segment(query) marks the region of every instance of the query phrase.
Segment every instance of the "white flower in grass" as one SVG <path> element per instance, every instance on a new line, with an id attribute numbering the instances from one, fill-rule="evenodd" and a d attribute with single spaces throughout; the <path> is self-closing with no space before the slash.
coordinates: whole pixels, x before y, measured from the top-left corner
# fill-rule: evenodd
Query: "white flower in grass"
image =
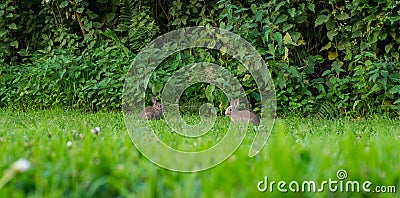
<path id="1" fill-rule="evenodd" d="M 100 132 L 100 127 L 95 127 L 91 129 L 91 133 L 94 135 L 98 135 Z"/>
<path id="2" fill-rule="evenodd" d="M 18 172 L 24 172 L 30 168 L 31 163 L 27 160 L 23 158 L 22 158 L 18 160 L 12 164 L 12 169 Z"/>
<path id="3" fill-rule="evenodd" d="M 0 190 L 10 181 L 19 173 L 25 172 L 26 171 L 30 168 L 31 164 L 29 161 L 23 158 L 20 158 L 20 159 L 14 162 L 9 169 L 5 170 L 3 174 L 3 177 L 0 178 Z"/>
<path id="4" fill-rule="evenodd" d="M 69 142 L 68 140 L 67 145 L 68 148 L 72 146 L 72 142 L 70 140 Z"/>

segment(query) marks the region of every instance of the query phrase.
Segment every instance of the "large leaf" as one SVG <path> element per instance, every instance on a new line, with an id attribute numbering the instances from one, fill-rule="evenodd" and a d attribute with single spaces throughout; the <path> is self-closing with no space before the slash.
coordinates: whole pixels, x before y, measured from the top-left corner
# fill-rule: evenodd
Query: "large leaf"
<path id="1" fill-rule="evenodd" d="M 16 30 L 17 28 L 16 24 L 15 23 L 12 23 L 8 26 L 9 28 L 10 29 Z"/>
<path id="2" fill-rule="evenodd" d="M 307 6 L 308 9 L 314 13 L 315 13 L 315 4 L 311 4 Z"/>
<path id="3" fill-rule="evenodd" d="M 339 16 L 338 14 L 336 18 L 339 20 L 345 20 L 350 18 L 350 16 L 346 13 L 342 13 L 344 12 L 340 13 Z"/>
<path id="4" fill-rule="evenodd" d="M 294 8 L 290 8 L 289 10 L 288 8 L 288 12 L 291 17 L 294 18 L 295 16 L 296 9 Z"/>
<path id="5" fill-rule="evenodd" d="M 330 41 L 334 40 L 333 39 L 337 34 L 338 33 L 334 30 L 330 30 L 332 31 L 327 32 L 327 36 Z"/>
<path id="6" fill-rule="evenodd" d="M 331 44 L 333 43 L 330 42 L 324 46 L 320 49 L 320 52 L 326 50 L 330 49 L 331 48 Z"/>
<path id="7" fill-rule="evenodd" d="M 275 41 L 277 41 L 278 45 L 281 46 L 282 44 L 282 34 L 279 32 L 275 32 L 273 35 Z"/>
<path id="8" fill-rule="evenodd" d="M 215 85 L 213 84 L 209 84 L 206 89 L 205 92 L 206 98 L 207 96 L 208 101 L 212 102 L 214 99 L 214 95 L 213 93 L 215 89 Z"/>
<path id="9" fill-rule="evenodd" d="M 321 14 L 323 15 L 318 15 L 316 20 L 315 21 L 315 27 L 327 22 L 329 18 L 325 15 Z"/>
<path id="10" fill-rule="evenodd" d="M 58 6 L 61 8 L 62 8 L 66 7 L 69 3 L 69 1 L 67 0 L 65 1 L 64 1 Z"/>
<path id="11" fill-rule="evenodd" d="M 290 23 L 285 22 L 282 27 L 282 31 L 285 32 L 286 32 L 293 27 L 295 26 L 292 24 L 288 24 Z"/>
<path id="12" fill-rule="evenodd" d="M 283 38 L 283 41 L 285 45 L 290 44 L 291 45 L 298 46 L 297 43 L 294 42 L 291 37 L 289 33 L 287 32 Z"/>
<path id="13" fill-rule="evenodd" d="M 335 60 L 338 56 L 338 52 L 334 51 L 329 51 L 328 54 L 328 59 L 331 60 Z"/>
<path id="14" fill-rule="evenodd" d="M 282 14 L 276 19 L 275 24 L 279 24 L 283 22 L 287 21 L 288 17 L 286 14 Z"/>
<path id="15" fill-rule="evenodd" d="M 8 33 L 8 30 L 6 29 L 1 29 L 0 32 L 0 37 L 2 37 Z"/>

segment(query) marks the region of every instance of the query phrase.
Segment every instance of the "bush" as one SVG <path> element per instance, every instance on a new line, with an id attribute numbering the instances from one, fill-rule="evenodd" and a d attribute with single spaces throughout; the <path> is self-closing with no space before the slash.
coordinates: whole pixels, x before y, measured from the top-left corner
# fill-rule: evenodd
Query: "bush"
<path id="1" fill-rule="evenodd" d="M 319 115 L 322 108 L 331 117 L 338 113 L 350 116 L 364 116 L 373 113 L 386 113 L 397 117 L 400 113 L 400 64 L 399 57 L 400 41 L 399 28 L 400 18 L 399 3 L 395 1 L 364 1 L 358 0 L 350 2 L 342 0 L 334 0 L 326 2 L 304 1 L 231 1 L 227 0 L 211 1 L 196 0 L 192 1 L 163 1 L 157 4 L 134 0 L 116 1 L 112 0 L 97 2 L 52 0 L 40 3 L 19 4 L 15 1 L 0 3 L 0 53 L 2 86 L 1 90 L 1 106 L 40 107 L 48 107 L 58 105 L 95 110 L 103 108 L 110 109 L 120 108 L 123 76 L 133 55 L 155 37 L 177 28 L 198 25 L 216 26 L 239 34 L 254 46 L 267 62 L 275 83 L 277 93 L 278 113 L 300 113 L 304 115 Z M 166 80 L 178 69 L 193 62 L 206 61 L 222 65 L 238 77 L 243 85 L 256 113 L 259 108 L 259 95 L 254 81 L 242 67 L 230 57 L 224 56 L 217 52 L 199 50 L 195 53 L 184 51 L 171 57 L 163 63 L 151 79 L 148 95 L 159 95 Z M 222 111 L 227 105 L 227 100 L 223 93 L 211 85 L 200 84 L 187 89 L 182 98 L 182 104 L 189 106 L 207 101 L 215 104 Z M 31 11 L 41 8 L 40 14 Z M 199 96 L 193 100 L 192 94 Z M 111 42 L 117 49 L 109 46 Z"/>
<path id="2" fill-rule="evenodd" d="M 114 109 L 121 108 L 122 92 L 124 80 L 129 64 L 132 59 L 132 55 L 127 56 L 124 51 L 112 46 L 108 47 L 104 47 L 94 48 L 86 52 L 86 55 L 62 54 L 57 54 L 53 56 L 41 56 L 37 55 L 31 58 L 29 63 L 18 66 L 11 66 L 5 67 L 2 71 L 2 80 L 1 87 L 2 103 L 3 107 L 30 108 L 47 108 L 55 106 L 63 106 L 71 108 L 87 110 Z"/>

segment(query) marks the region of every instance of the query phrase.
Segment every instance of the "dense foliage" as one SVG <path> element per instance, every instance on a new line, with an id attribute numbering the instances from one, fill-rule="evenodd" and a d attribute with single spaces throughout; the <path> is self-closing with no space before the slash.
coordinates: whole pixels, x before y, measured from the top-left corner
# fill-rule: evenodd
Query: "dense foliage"
<path id="1" fill-rule="evenodd" d="M 372 113 L 386 113 L 392 116 L 399 116 L 400 108 L 400 63 L 399 59 L 400 37 L 400 1 L 380 0 L 368 1 L 356 0 L 351 2 L 342 0 L 312 1 L 275 0 L 266 2 L 257 0 L 237 1 L 222 0 L 218 1 L 190 0 L 161 1 L 115 0 L 86 1 L 80 0 L 51 0 L 35 1 L 8 0 L 0 2 L 0 106 L 18 108 L 42 108 L 54 106 L 64 106 L 88 110 L 117 109 L 121 107 L 123 80 L 131 62 L 139 50 L 157 36 L 182 27 L 204 25 L 227 29 L 240 35 L 256 47 L 266 61 L 273 76 L 277 93 L 278 113 L 301 113 L 305 115 L 332 116 L 339 114 L 354 116 L 368 115 Z M 260 99 L 254 82 L 248 72 L 230 57 L 217 52 L 200 49 L 193 51 L 183 51 L 165 61 L 151 79 L 148 95 L 159 95 L 166 80 L 178 69 L 193 62 L 205 61 L 213 62 L 226 67 L 241 81 L 253 105 L 252 107 L 257 113 Z M 219 89 L 207 84 L 197 84 L 190 87 L 181 98 L 184 107 L 191 107 L 205 101 L 212 102 L 221 109 L 227 107 L 227 101 Z M 194 93 L 199 97 L 191 97 Z"/>

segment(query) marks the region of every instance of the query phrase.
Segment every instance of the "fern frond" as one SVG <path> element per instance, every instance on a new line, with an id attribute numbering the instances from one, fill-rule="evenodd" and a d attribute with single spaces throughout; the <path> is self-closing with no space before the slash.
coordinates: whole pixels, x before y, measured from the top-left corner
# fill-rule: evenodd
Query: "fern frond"
<path id="1" fill-rule="evenodd" d="M 324 102 L 320 104 L 317 109 L 311 116 L 312 118 L 319 119 L 331 119 L 336 118 L 339 114 L 338 108 L 332 103 L 330 102 Z"/>

